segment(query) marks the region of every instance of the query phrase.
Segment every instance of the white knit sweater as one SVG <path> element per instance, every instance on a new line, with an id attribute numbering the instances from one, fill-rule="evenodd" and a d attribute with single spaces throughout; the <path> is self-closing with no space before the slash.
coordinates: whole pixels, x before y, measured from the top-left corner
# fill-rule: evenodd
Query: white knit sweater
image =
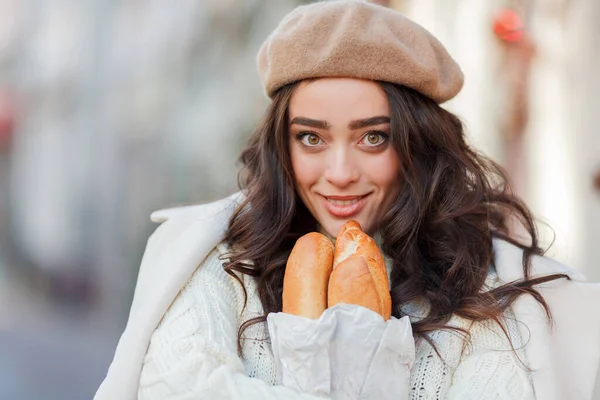
<path id="1" fill-rule="evenodd" d="M 283 386 L 275 386 L 278 379 L 270 346 L 266 324 L 255 324 L 245 331 L 243 345 L 244 360 L 239 358 L 237 352 L 237 334 L 239 326 L 251 317 L 260 316 L 263 312 L 254 279 L 247 276 L 242 277 L 247 293 L 247 304 L 244 310 L 244 293 L 238 282 L 224 271 L 219 257 L 227 252 L 226 246 L 220 245 L 205 259 L 173 302 L 154 332 L 145 358 L 140 380 L 138 395 L 139 400 L 178 399 L 317 399 L 309 394 L 295 394 Z M 472 323 L 454 316 L 449 323 L 470 331 L 470 340 L 466 341 L 462 336 L 451 331 L 438 331 L 431 335 L 437 346 L 441 359 L 427 342 L 421 339 L 415 342 L 415 362 L 411 372 L 410 392 L 407 399 L 444 399 L 479 400 L 494 399 L 526 400 L 535 399 L 529 373 L 522 366 L 527 362 L 523 348 L 526 341 L 521 338 L 516 322 L 509 311 L 505 317 L 505 325 L 517 351 L 516 356 L 501 329 L 494 322 Z M 494 285 L 495 275 L 491 275 L 486 284 Z"/>

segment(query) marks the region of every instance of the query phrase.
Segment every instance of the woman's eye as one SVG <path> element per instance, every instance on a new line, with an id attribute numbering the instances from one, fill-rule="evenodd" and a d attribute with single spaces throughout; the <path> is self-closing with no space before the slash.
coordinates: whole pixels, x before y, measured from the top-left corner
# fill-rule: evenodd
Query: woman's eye
<path id="1" fill-rule="evenodd" d="M 311 146 L 316 146 L 321 144 L 321 140 L 320 137 L 315 134 L 309 133 L 304 133 L 306 134 L 301 134 L 299 139 L 300 139 L 303 144 L 310 147 Z"/>
<path id="2" fill-rule="evenodd" d="M 370 146 L 377 146 L 382 144 L 386 141 L 388 137 L 386 134 L 378 132 L 368 132 L 364 137 L 362 141 L 365 145 Z"/>

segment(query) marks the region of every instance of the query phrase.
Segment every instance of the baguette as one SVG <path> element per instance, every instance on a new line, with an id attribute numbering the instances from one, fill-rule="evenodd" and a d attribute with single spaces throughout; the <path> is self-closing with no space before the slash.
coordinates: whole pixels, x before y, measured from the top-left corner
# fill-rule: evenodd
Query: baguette
<path id="1" fill-rule="evenodd" d="M 333 266 L 328 288 L 328 308 L 340 303 L 360 305 L 379 313 L 386 321 L 391 317 L 391 299 L 387 274 L 383 255 L 372 238 L 362 231 L 360 224 L 353 220 L 349 220 L 341 229 L 335 244 Z"/>
<path id="2" fill-rule="evenodd" d="M 327 290 L 333 263 L 333 244 L 328 238 L 318 232 L 311 232 L 298 239 L 287 261 L 284 278 L 282 300 L 282 312 L 297 315 L 313 319 L 317 319 L 327 307 Z"/>
<path id="3" fill-rule="evenodd" d="M 331 273 L 330 284 L 328 292 L 328 307 L 341 303 L 359 305 L 370 309 L 381 314 L 381 304 L 380 297 L 375 287 L 367 261 L 362 256 L 351 256 L 345 260 Z"/>

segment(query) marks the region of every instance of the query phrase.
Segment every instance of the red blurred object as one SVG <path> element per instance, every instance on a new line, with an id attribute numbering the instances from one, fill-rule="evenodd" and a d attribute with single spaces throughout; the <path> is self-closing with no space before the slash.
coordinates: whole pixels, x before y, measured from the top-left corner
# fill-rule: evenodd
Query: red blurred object
<path id="1" fill-rule="evenodd" d="M 523 39 L 524 31 L 524 22 L 519 13 L 512 9 L 500 9 L 494 18 L 493 29 L 497 37 L 504 41 L 513 43 L 521 41 Z"/>
<path id="2" fill-rule="evenodd" d="M 5 93 L 0 92 L 0 149 L 8 147 L 10 143 L 14 129 L 15 125 L 15 108 L 13 100 L 12 102 L 12 97 Z"/>

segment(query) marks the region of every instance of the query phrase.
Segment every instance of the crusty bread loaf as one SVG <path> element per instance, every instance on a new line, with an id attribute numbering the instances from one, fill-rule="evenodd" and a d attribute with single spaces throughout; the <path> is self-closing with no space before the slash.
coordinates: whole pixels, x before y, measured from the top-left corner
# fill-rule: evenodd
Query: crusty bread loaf
<path id="1" fill-rule="evenodd" d="M 330 280 L 330 285 L 328 293 L 328 306 L 331 307 L 337 304 L 342 303 L 360 305 L 381 314 L 381 304 L 380 297 L 375 288 L 369 267 L 364 257 L 360 256 L 351 256 L 342 262 L 333 270 Z"/>
<path id="2" fill-rule="evenodd" d="M 296 243 L 288 259 L 284 277 L 282 301 L 282 312 L 317 319 L 327 307 L 327 290 L 333 263 L 333 244 L 328 238 L 318 232 L 312 232 L 301 237 Z"/>
<path id="3" fill-rule="evenodd" d="M 328 295 L 328 308 L 340 303 L 360 305 L 378 312 L 387 321 L 391 315 L 391 299 L 387 274 L 385 263 L 381 252 L 373 239 L 363 232 L 358 222 L 350 219 L 341 229 L 335 244 L 333 264 L 333 271 L 329 280 Z M 373 297 L 374 292 L 377 296 Z"/>
<path id="4" fill-rule="evenodd" d="M 367 257 L 372 257 L 385 269 L 385 263 L 382 255 L 374 240 L 362 230 L 360 224 L 354 220 L 349 220 L 341 228 L 336 241 L 334 253 L 334 263 L 333 268 L 350 256 L 355 254 Z"/>

